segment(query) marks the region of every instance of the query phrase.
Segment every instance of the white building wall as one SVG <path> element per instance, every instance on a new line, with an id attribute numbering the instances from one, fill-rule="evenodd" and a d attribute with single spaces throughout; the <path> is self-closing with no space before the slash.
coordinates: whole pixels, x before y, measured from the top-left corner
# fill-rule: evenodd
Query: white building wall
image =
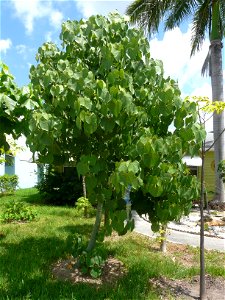
<path id="1" fill-rule="evenodd" d="M 21 158 L 17 157 L 15 159 L 15 174 L 18 176 L 19 180 L 19 188 L 27 188 L 34 187 L 37 183 L 37 164 L 21 160 L 19 159 Z"/>
<path id="2" fill-rule="evenodd" d="M 37 173 L 37 164 L 31 162 L 32 160 L 32 154 L 28 147 L 26 145 L 25 141 L 25 137 L 20 137 L 16 142 L 18 146 L 23 147 L 17 153 L 15 159 L 15 173 L 19 178 L 19 188 L 29 188 L 34 187 L 37 183 L 38 174 Z M 0 164 L 0 175 L 4 175 L 5 173 L 5 163 L 1 163 L 3 164 Z"/>
<path id="3" fill-rule="evenodd" d="M 0 166 L 0 176 L 4 175 L 4 172 L 5 168 L 4 163 L 1 163 Z"/>

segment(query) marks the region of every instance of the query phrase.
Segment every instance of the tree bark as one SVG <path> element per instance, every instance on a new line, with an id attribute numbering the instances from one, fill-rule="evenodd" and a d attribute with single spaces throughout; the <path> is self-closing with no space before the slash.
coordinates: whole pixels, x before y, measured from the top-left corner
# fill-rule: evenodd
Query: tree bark
<path id="1" fill-rule="evenodd" d="M 210 63 L 211 69 L 211 75 L 212 97 L 212 101 L 224 101 L 223 94 L 223 80 L 222 57 L 222 40 L 223 38 L 222 33 L 223 31 L 220 14 L 220 9 L 221 9 L 219 0 L 212 0 L 211 5 L 212 5 L 211 26 L 210 41 L 211 59 Z M 219 175 L 218 168 L 218 163 L 225 158 L 224 133 L 222 134 L 224 126 L 224 113 L 218 114 L 215 113 L 213 119 L 214 142 L 215 142 L 214 148 L 215 158 L 215 199 L 221 202 L 225 202 L 224 193 L 224 187 L 223 182 Z"/>
<path id="2" fill-rule="evenodd" d="M 224 128 L 224 111 L 220 114 L 214 114 L 213 119 L 213 127 L 214 137 L 215 145 L 214 143 L 215 163 L 215 198 L 221 202 L 225 202 L 224 187 L 223 180 L 220 178 L 218 170 L 218 164 L 220 161 L 225 159 L 225 143 L 224 132 L 220 137 L 220 135 Z M 223 96 L 223 81 L 222 58 L 222 43 L 219 39 L 217 40 L 211 40 L 211 74 L 212 96 L 212 101 L 224 101 Z"/>
<path id="3" fill-rule="evenodd" d="M 201 177 L 201 181 L 200 210 L 200 217 L 201 215 L 200 222 L 200 300 L 202 300 L 206 299 L 205 277 L 205 267 L 204 248 L 204 210 L 203 212 L 204 206 L 204 196 L 205 188 L 204 184 L 205 168 L 205 140 L 202 144 L 202 166 Z"/>
<path id="4" fill-rule="evenodd" d="M 161 228 L 162 232 L 161 230 L 160 236 L 161 240 L 160 241 L 160 251 L 164 253 L 168 252 L 167 251 L 167 236 L 166 238 L 167 230 L 167 225 L 162 225 Z"/>
<path id="5" fill-rule="evenodd" d="M 86 250 L 88 252 L 92 251 L 94 248 L 96 243 L 97 235 L 99 231 L 102 216 L 102 212 L 103 204 L 100 202 L 98 202 L 96 214 L 96 218 L 95 223 L 93 227 L 90 239 L 87 247 Z"/>
<path id="6" fill-rule="evenodd" d="M 86 185 L 85 176 L 82 176 L 82 182 L 83 192 L 83 196 L 86 200 L 87 198 Z M 87 207 L 85 207 L 84 210 L 84 217 L 87 217 L 88 215 L 87 211 Z"/>

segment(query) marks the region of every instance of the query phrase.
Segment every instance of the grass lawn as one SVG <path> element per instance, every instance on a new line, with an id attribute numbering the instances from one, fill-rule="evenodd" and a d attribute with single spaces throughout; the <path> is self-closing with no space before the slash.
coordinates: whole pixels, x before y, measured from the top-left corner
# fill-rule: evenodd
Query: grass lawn
<path id="1" fill-rule="evenodd" d="M 128 269 L 127 275 L 119 280 L 116 287 L 106 286 L 97 287 L 86 284 L 71 284 L 67 282 L 60 282 L 53 278 L 51 271 L 51 265 L 61 258 L 65 258 L 72 252 L 66 241 L 69 234 L 78 233 L 83 235 L 85 239 L 89 237 L 94 219 L 85 219 L 76 217 L 73 208 L 48 206 L 43 204 L 36 189 L 18 190 L 14 196 L 5 196 L 0 198 L 0 215 L 2 215 L 6 205 L 10 200 L 23 201 L 34 207 L 38 215 L 37 219 L 29 223 L 13 223 L 7 224 L 0 222 L 0 299 L 38 299 L 55 300 L 74 299 L 81 300 L 108 299 L 122 300 L 161 299 L 158 292 L 149 282 L 150 278 L 165 276 L 169 278 L 184 278 L 199 274 L 199 253 L 198 249 L 184 246 L 182 254 L 174 245 L 170 245 L 171 253 L 164 255 L 158 251 L 158 246 L 155 241 L 131 232 L 123 237 L 110 238 L 103 245 L 109 254 L 122 261 Z M 206 251 L 206 273 L 216 276 L 225 276 L 225 269 L 223 263 L 225 259 L 225 254 L 214 251 Z"/>

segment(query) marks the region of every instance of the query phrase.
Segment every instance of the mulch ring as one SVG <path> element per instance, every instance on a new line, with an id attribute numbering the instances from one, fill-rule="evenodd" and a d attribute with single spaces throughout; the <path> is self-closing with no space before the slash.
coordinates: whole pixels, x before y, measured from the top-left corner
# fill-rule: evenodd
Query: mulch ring
<path id="1" fill-rule="evenodd" d="M 99 278 L 95 279 L 89 275 L 83 274 L 79 269 L 75 267 L 76 261 L 74 258 L 64 260 L 60 260 L 52 266 L 52 273 L 55 278 L 61 281 L 68 281 L 73 284 L 80 283 L 86 283 L 96 285 L 111 284 L 115 284 L 119 278 L 123 277 L 127 272 L 126 268 L 122 262 L 112 257 L 109 257 L 102 268 L 102 274 Z"/>

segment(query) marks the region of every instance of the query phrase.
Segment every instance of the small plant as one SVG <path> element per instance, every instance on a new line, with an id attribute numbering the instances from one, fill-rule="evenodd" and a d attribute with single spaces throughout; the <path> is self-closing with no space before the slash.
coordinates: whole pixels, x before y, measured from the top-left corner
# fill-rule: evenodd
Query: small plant
<path id="1" fill-rule="evenodd" d="M 95 210 L 87 198 L 83 197 L 79 197 L 75 205 L 75 208 L 77 215 L 81 215 L 85 217 L 90 217 L 95 215 Z"/>
<path id="2" fill-rule="evenodd" d="M 81 270 L 83 274 L 89 274 L 92 276 L 90 277 L 96 278 L 100 277 L 102 273 L 102 267 L 104 264 L 104 259 L 100 256 L 102 255 L 98 255 L 97 250 L 96 250 L 89 253 L 90 252 L 83 251 L 79 257 L 78 257 L 80 265 Z"/>
<path id="3" fill-rule="evenodd" d="M 13 201 L 8 204 L 8 205 L 2 216 L 3 222 L 7 222 L 22 221 L 31 221 L 36 218 L 37 215 L 35 211 L 28 206 L 21 202 L 17 202 Z"/>
<path id="4" fill-rule="evenodd" d="M 6 174 L 2 176 L 0 176 L 0 195 L 13 194 L 15 191 L 18 185 L 18 176 L 16 175 L 10 175 Z"/>
<path id="5" fill-rule="evenodd" d="M 68 237 L 67 241 L 69 244 L 69 248 L 70 246 L 73 250 L 73 256 L 77 258 L 77 262 L 76 266 L 80 269 L 83 274 L 87 274 L 94 278 L 97 278 L 101 276 L 102 272 L 102 265 L 103 267 L 105 261 L 102 256 L 100 252 L 100 249 L 97 248 L 90 252 L 85 251 L 86 248 L 84 244 L 82 236 L 78 234 L 74 234 L 76 235 L 70 236 Z"/>
<path id="6" fill-rule="evenodd" d="M 205 231 L 209 231 L 209 225 L 206 223 L 204 223 L 204 229 Z"/>

